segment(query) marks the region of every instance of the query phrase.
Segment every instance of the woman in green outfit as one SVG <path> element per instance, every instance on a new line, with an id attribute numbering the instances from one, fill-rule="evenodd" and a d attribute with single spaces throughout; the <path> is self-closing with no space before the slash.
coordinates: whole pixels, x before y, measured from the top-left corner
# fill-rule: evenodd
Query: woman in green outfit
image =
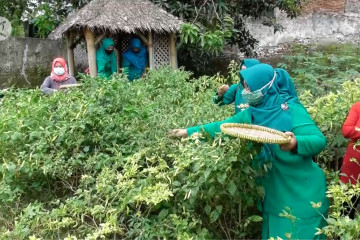
<path id="1" fill-rule="evenodd" d="M 241 111 L 243 107 L 239 104 L 247 104 L 244 100 L 241 95 L 241 91 L 243 90 L 242 86 L 239 84 L 234 84 L 229 87 L 228 85 L 222 85 L 219 89 L 215 94 L 216 95 L 212 98 L 215 104 L 219 104 L 219 106 L 231 104 L 235 101 L 235 114 Z M 249 68 L 258 64 L 260 64 L 260 61 L 256 59 L 243 59 L 240 65 L 240 70 L 243 70 Z"/>
<path id="2" fill-rule="evenodd" d="M 297 239 L 324 239 L 323 235 L 315 235 L 317 228 L 321 228 L 326 225 L 325 217 L 328 209 L 328 201 L 326 197 L 326 183 L 324 174 L 320 167 L 312 161 L 312 157 L 322 151 L 326 145 L 326 139 L 296 97 L 289 95 L 285 89 L 281 89 L 275 81 L 277 72 L 268 64 L 259 64 L 240 72 L 243 87 L 242 96 L 250 105 L 247 109 L 223 121 L 182 129 L 173 130 L 169 135 L 175 137 L 187 137 L 203 129 L 213 137 L 220 132 L 220 124 L 225 123 L 243 123 L 254 124 L 272 128 L 284 132 L 291 137 L 290 143 L 282 145 L 272 144 L 264 144 L 266 156 L 262 155 L 264 163 L 268 158 L 272 163 L 272 167 L 261 181 L 265 191 L 262 208 L 263 216 L 262 238 L 267 239 L 274 237 Z M 284 217 L 283 211 L 290 213 L 294 218 Z M 317 204 L 317 209 L 312 207 Z"/>
<path id="3" fill-rule="evenodd" d="M 117 60 L 116 55 L 114 51 L 114 47 L 115 45 L 112 39 L 108 38 L 105 38 L 102 43 L 99 49 L 97 50 L 96 55 L 96 59 L 98 74 L 101 77 L 107 78 L 108 79 L 113 73 L 117 73 Z"/>
<path id="4" fill-rule="evenodd" d="M 222 85 L 217 92 L 213 98 L 214 103 L 220 105 L 218 106 L 226 105 L 234 103 L 235 105 L 235 114 L 239 113 L 247 106 L 247 102 L 243 98 L 241 93 L 243 89 L 242 85 L 238 83 L 239 84 L 234 84 L 229 87 L 228 85 Z M 275 81 L 279 88 L 280 92 L 284 91 L 288 94 L 296 98 L 297 98 L 297 94 L 292 79 L 286 70 L 280 68 L 276 68 L 276 77 Z M 239 67 L 243 70 L 261 63 L 256 59 L 244 59 Z"/>

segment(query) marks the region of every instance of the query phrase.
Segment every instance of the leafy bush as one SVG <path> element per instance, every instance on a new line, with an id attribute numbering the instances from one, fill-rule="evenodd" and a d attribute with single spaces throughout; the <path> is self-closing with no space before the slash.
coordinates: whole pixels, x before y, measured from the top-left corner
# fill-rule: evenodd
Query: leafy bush
<path id="1" fill-rule="evenodd" d="M 283 63 L 278 64 L 278 66 L 287 70 L 293 78 L 299 94 L 309 89 L 313 95 L 324 95 L 331 92 L 335 92 L 340 88 L 342 83 L 347 80 L 354 80 L 360 76 L 360 50 L 359 46 L 351 45 L 352 44 L 344 45 L 337 44 L 324 47 L 316 47 L 312 45 L 308 46 L 300 45 L 293 45 L 291 54 L 282 57 Z"/>
<path id="2" fill-rule="evenodd" d="M 328 188 L 327 195 L 332 203 L 329 210 L 329 216 L 325 216 L 329 225 L 318 231 L 325 234 L 331 239 L 356 239 L 360 239 L 360 217 L 358 214 L 353 221 L 348 217 L 341 214 L 344 209 L 344 203 L 352 207 L 351 199 L 353 196 L 360 197 L 360 184 L 354 185 L 344 184 L 339 181 L 339 172 L 341 161 L 340 161 L 346 150 L 348 140 L 344 139 L 341 129 L 347 115 L 352 105 L 356 102 L 360 101 L 360 78 L 353 81 L 345 81 L 338 89 L 337 93 L 330 93 L 317 99 L 308 91 L 301 95 L 301 99 L 318 126 L 327 138 L 327 147 L 317 158 L 317 162 L 321 165 L 326 173 L 328 180 Z"/>
<path id="3" fill-rule="evenodd" d="M 166 68 L 150 72 L 146 79 L 130 83 L 118 76 L 108 81 L 83 77 L 84 87 L 46 97 L 37 90 L 9 90 L 1 106 L 0 119 L 0 236 L 4 239 L 160 239 L 226 239 L 259 237 L 261 217 L 257 215 L 256 203 L 263 195 L 263 189 L 255 183 L 257 178 L 263 174 L 262 170 L 252 168 L 252 157 L 257 153 L 259 145 L 250 150 L 247 142 L 220 135 L 214 140 L 209 140 L 206 134 L 182 141 L 169 139 L 167 135 L 168 130 L 222 119 L 232 114 L 233 106 L 219 108 L 211 102 L 214 89 L 227 82 L 236 82 L 238 65 L 234 61 L 229 68 L 229 75 L 226 79 L 220 75 L 192 79 L 190 73 L 181 70 L 175 71 Z M 340 129 L 352 104 L 360 99 L 360 79 L 344 82 L 338 91 L 316 99 L 308 90 L 301 95 L 302 101 L 328 140 L 328 147 L 316 159 L 326 172 L 329 184 L 328 196 L 332 201 L 329 216 L 325 216 L 329 225 L 321 230 L 330 238 L 359 239 L 359 215 L 354 221 L 340 215 L 344 202 L 349 202 L 351 195 L 359 195 L 359 186 L 351 187 L 338 182 L 338 172 L 333 170 L 333 162 L 341 157 L 347 142 L 342 137 Z"/>
<path id="4" fill-rule="evenodd" d="M 330 209 L 330 213 L 327 219 L 328 224 L 329 225 L 318 231 L 327 235 L 331 239 L 338 239 L 340 238 L 345 240 L 360 239 L 360 217 L 357 213 L 354 220 L 351 219 L 347 216 L 342 216 L 341 213 L 345 209 L 344 204 L 345 202 L 350 208 L 354 208 L 353 207 L 351 199 L 353 197 L 360 198 L 360 184 L 352 185 L 347 185 L 334 181 L 328 188 L 327 196 L 332 200 L 332 204 Z"/>
<path id="5" fill-rule="evenodd" d="M 47 96 L 42 95 L 39 90 L 9 90 L 0 111 L 0 236 L 5 239 L 97 239 L 101 238 L 142 239 L 168 238 L 172 239 L 255 238 L 259 236 L 260 225 L 250 223 L 261 221 L 254 206 L 264 191 L 254 182 L 261 172 L 251 168 L 251 159 L 259 147 L 248 150 L 248 142 L 220 136 L 210 141 L 200 141 L 207 136 L 181 141 L 169 139 L 166 134 L 170 129 L 217 120 L 231 115 L 233 107 L 219 108 L 212 103 L 213 90 L 226 80 L 219 77 L 213 78 L 203 77 L 194 82 L 188 72 L 163 69 L 151 72 L 145 79 L 130 83 L 116 76 L 109 81 L 84 77 L 82 88 Z"/>
<path id="6" fill-rule="evenodd" d="M 315 121 L 322 132 L 324 133 L 328 140 L 326 149 L 319 155 L 320 163 L 328 164 L 342 157 L 345 152 L 348 141 L 342 136 L 341 128 L 351 107 L 355 102 L 360 101 L 360 78 L 353 81 L 346 81 L 338 87 L 338 91 L 335 93 L 330 93 L 324 96 L 317 98 L 308 91 L 301 95 L 301 100 Z"/>

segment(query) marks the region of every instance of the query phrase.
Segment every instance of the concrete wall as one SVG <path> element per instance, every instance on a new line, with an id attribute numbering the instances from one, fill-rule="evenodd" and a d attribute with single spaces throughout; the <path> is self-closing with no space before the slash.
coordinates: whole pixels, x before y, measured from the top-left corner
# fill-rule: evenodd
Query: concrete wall
<path id="1" fill-rule="evenodd" d="M 44 79 L 44 78 L 50 74 L 52 60 L 57 56 L 66 57 L 66 52 L 63 50 L 61 41 L 52 41 L 43 39 L 27 38 L 9 38 L 4 41 L 0 41 L 0 88 L 8 87 L 14 84 L 21 87 L 27 87 L 39 85 Z"/>
<path id="2" fill-rule="evenodd" d="M 15 84 L 18 87 L 39 87 L 46 77 L 50 75 L 51 68 L 51 64 L 54 58 L 59 57 L 63 57 L 67 60 L 67 55 L 65 43 L 61 41 L 56 41 L 44 39 L 32 38 L 9 38 L 4 41 L 0 41 L 0 88 L 5 88 Z M 84 48 L 79 45 L 75 50 L 75 56 L 76 70 L 82 72 L 87 64 L 87 57 Z"/>
<path id="3" fill-rule="evenodd" d="M 274 28 L 265 26 L 259 20 L 247 19 L 246 23 L 248 28 L 255 38 L 259 39 L 259 45 L 256 50 L 260 57 L 267 57 L 285 50 L 288 45 L 295 42 L 307 44 L 311 43 L 320 44 L 343 43 L 352 43 L 359 44 L 360 40 L 360 0 L 345 1 L 347 8 L 343 4 L 344 12 L 326 12 L 320 11 L 304 15 L 294 19 L 290 19 L 286 17 L 286 14 L 278 10 L 275 11 L 275 15 L 278 23 L 284 27 L 283 31 L 274 34 Z M 329 5 L 333 0 L 328 0 Z M 339 0 L 339 4 L 343 1 Z"/>
<path id="4" fill-rule="evenodd" d="M 345 12 L 349 13 L 360 14 L 360 0 L 347 0 L 345 10 Z"/>

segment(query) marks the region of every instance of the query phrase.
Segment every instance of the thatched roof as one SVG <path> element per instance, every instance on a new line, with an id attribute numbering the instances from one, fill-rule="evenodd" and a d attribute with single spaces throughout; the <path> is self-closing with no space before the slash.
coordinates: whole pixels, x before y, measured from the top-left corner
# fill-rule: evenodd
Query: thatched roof
<path id="1" fill-rule="evenodd" d="M 174 32 L 180 30 L 181 21 L 161 8 L 155 5 L 151 2 L 147 0 L 93 0 L 82 8 L 74 13 L 68 16 L 66 20 L 57 27 L 48 37 L 52 39 L 58 39 L 69 30 L 81 30 L 86 27 L 92 30 L 109 31 L 112 33 L 116 33 L 122 31 L 130 33 L 134 33 L 136 30 L 145 31 L 152 30 L 156 32 Z"/>

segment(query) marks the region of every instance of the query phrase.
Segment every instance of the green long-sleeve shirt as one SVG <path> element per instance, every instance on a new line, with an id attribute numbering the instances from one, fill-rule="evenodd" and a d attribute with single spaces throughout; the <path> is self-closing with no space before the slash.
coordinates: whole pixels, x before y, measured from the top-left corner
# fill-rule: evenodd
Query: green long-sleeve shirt
<path id="1" fill-rule="evenodd" d="M 241 105 L 239 104 L 244 104 L 246 103 L 243 98 L 241 94 L 243 87 L 242 88 L 241 84 L 234 84 L 229 87 L 229 88 L 224 94 L 223 96 L 219 97 L 218 98 L 217 92 L 214 96 L 213 99 L 214 103 L 219 105 L 219 106 L 231 104 L 235 102 L 235 114 L 236 114 L 242 111 L 243 109 Z"/>
<path id="2" fill-rule="evenodd" d="M 318 212 L 312 207 L 311 202 L 317 203 L 322 202 L 322 206 L 317 210 L 324 214 L 328 208 L 328 201 L 325 194 L 326 189 L 326 185 L 324 173 L 318 165 L 313 162 L 312 156 L 316 155 L 322 151 L 326 145 L 326 139 L 312 120 L 306 110 L 302 105 L 290 102 L 288 111 L 290 111 L 292 118 L 292 129 L 297 141 L 297 153 L 291 152 L 285 152 L 281 150 L 278 144 L 270 144 L 268 145 L 274 157 L 272 160 L 272 167 L 262 182 L 265 192 L 263 211 L 278 216 L 286 207 L 290 207 L 293 215 L 299 218 L 304 218 L 319 217 Z M 213 137 L 220 132 L 220 125 L 223 123 L 251 123 L 251 117 L 247 109 L 225 120 L 186 129 L 189 136 L 203 129 Z"/>

